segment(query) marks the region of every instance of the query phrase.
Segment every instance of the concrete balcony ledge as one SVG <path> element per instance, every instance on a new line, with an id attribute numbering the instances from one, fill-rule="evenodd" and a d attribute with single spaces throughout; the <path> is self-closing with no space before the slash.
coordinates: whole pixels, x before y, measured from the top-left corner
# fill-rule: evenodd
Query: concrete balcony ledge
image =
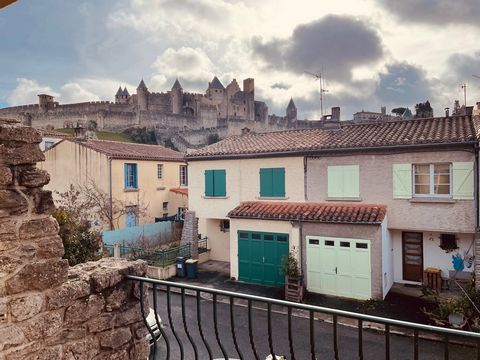
<path id="1" fill-rule="evenodd" d="M 458 202 L 457 201 L 451 198 L 431 197 L 415 197 L 408 200 L 412 203 L 446 203 L 450 204 Z"/>

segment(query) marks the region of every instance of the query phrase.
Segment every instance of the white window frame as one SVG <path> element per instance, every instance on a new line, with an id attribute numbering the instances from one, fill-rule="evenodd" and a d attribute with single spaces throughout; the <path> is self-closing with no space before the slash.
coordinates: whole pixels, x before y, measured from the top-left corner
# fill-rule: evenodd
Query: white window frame
<path id="1" fill-rule="evenodd" d="M 452 163 L 446 162 L 439 162 L 437 163 L 421 163 L 413 164 L 412 175 L 412 192 L 414 197 L 439 198 L 452 198 L 452 184 L 453 176 L 452 167 Z M 434 168 L 435 165 L 439 165 L 443 164 L 449 164 L 449 194 L 435 194 L 434 189 L 435 185 L 434 180 L 435 169 Z M 429 194 L 417 194 L 416 191 L 416 181 L 415 183 L 416 168 L 417 164 L 419 166 L 429 165 Z"/>
<path id="2" fill-rule="evenodd" d="M 180 186 L 188 186 L 188 174 L 187 165 L 180 165 L 179 170 Z"/>
<path id="3" fill-rule="evenodd" d="M 168 202 L 163 202 L 162 205 L 163 211 L 168 211 Z"/>
<path id="4" fill-rule="evenodd" d="M 157 164 L 157 179 L 163 179 L 163 176 L 164 168 L 163 164 Z"/>

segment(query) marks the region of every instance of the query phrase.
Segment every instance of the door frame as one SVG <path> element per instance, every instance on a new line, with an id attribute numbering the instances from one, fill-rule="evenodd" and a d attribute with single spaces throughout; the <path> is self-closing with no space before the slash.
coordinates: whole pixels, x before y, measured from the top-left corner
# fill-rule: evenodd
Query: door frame
<path id="1" fill-rule="evenodd" d="M 421 238 L 421 270 L 422 274 L 420 278 L 421 279 L 423 278 L 424 262 L 424 255 L 423 236 L 423 232 L 415 231 L 402 231 L 402 249 L 401 253 L 402 261 L 402 280 L 405 281 L 416 282 L 420 282 L 422 281 L 418 281 L 405 279 L 405 261 L 404 250 L 405 238 L 405 234 L 409 233 L 416 234 L 420 234 Z"/>

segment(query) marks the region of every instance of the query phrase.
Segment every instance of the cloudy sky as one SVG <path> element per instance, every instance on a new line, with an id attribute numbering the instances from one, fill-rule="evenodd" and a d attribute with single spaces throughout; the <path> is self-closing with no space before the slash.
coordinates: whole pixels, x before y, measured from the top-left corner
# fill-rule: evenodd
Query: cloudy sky
<path id="1" fill-rule="evenodd" d="M 36 102 L 38 92 L 52 93 L 62 103 L 96 100 L 112 100 L 119 85 L 126 85 L 132 94 L 142 77 L 151 91 L 167 91 L 177 76 L 186 91 L 205 91 L 208 82 L 216 74 L 225 85 L 233 79 L 255 78 L 256 98 L 267 101 L 271 113 L 283 114 L 289 99 L 293 98 L 299 110 L 299 117 L 313 119 L 319 116 L 319 100 L 318 81 L 304 72 L 323 72 L 326 77 L 325 107 L 341 106 L 343 119 L 350 119 L 353 113 L 362 109 L 378 111 L 380 107 L 413 106 L 417 102 L 430 100 L 437 115 L 442 115 L 444 106 L 452 106 L 454 99 L 463 99 L 462 83 L 468 83 L 467 103 L 472 104 L 480 100 L 480 79 L 474 78 L 473 74 L 480 75 L 480 7 L 477 0 L 295 0 L 87 0 L 20 0 L 0 11 L 0 107 Z"/>

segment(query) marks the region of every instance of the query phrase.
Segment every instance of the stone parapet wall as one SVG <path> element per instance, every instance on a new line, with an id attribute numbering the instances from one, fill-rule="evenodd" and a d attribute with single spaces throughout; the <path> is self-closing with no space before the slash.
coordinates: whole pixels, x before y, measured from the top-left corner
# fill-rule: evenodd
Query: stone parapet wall
<path id="1" fill-rule="evenodd" d="M 35 359 L 146 359 L 149 351 L 139 298 L 140 292 L 137 283 L 128 280 L 125 276 L 129 274 L 144 276 L 146 272 L 146 264 L 141 261 L 134 262 L 118 259 L 105 259 L 68 268 L 68 261 L 62 258 L 64 251 L 62 241 L 58 234 L 59 226 L 51 214 L 54 210 L 51 192 L 41 189 L 49 180 L 49 174 L 35 167 L 35 163 L 45 159 L 37 144 L 42 140 L 39 133 L 34 129 L 0 121 L 0 360 Z"/>

